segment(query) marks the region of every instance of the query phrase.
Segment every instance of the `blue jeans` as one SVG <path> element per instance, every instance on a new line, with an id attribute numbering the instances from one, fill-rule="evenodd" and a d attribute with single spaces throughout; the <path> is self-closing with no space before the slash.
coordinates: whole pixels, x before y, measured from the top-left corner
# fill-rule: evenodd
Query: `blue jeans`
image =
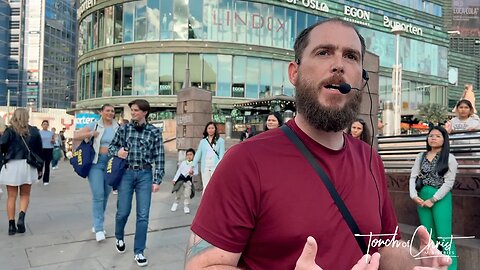
<path id="1" fill-rule="evenodd" d="M 93 226 L 96 232 L 104 231 L 104 215 L 106 208 L 108 200 L 109 195 L 111 191 L 111 187 L 107 184 L 105 180 L 105 176 L 106 166 L 109 158 L 107 154 L 99 154 L 97 163 L 92 165 L 88 178 L 92 195 L 92 206 Z"/>
<path id="2" fill-rule="evenodd" d="M 117 210 L 116 216 L 115 235 L 117 240 L 124 240 L 124 229 L 131 211 L 133 194 L 135 191 L 136 199 L 136 224 L 134 244 L 134 254 L 143 253 L 146 243 L 147 234 L 152 191 L 153 177 L 151 169 L 141 170 L 137 170 L 127 169 L 118 187 Z"/>

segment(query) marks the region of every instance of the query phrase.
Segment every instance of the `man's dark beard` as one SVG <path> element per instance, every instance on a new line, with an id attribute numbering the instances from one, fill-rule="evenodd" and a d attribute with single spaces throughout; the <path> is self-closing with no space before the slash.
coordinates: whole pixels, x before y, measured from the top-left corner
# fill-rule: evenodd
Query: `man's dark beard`
<path id="1" fill-rule="evenodd" d="M 298 82 L 296 88 L 296 103 L 297 111 L 302 114 L 310 125 L 319 130 L 330 132 L 337 132 L 346 129 L 357 117 L 362 99 L 362 94 L 360 91 L 354 90 L 354 96 L 345 104 L 343 108 L 329 108 L 320 104 L 318 101 L 318 92 L 320 89 L 321 85 L 315 85 L 305 80 L 298 73 Z"/>

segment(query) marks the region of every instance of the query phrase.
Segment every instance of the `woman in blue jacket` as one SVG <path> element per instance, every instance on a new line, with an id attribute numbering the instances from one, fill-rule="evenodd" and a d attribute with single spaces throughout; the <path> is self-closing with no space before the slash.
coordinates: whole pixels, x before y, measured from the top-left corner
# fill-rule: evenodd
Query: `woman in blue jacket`
<path id="1" fill-rule="evenodd" d="M 203 134 L 204 138 L 200 142 L 197 149 L 193 162 L 194 165 L 197 166 L 199 161 L 201 162 L 201 171 L 203 187 L 204 192 L 216 167 L 219 162 L 222 158 L 225 152 L 225 144 L 224 139 L 219 136 L 218 130 L 216 124 L 213 122 L 209 122 L 205 127 Z"/>

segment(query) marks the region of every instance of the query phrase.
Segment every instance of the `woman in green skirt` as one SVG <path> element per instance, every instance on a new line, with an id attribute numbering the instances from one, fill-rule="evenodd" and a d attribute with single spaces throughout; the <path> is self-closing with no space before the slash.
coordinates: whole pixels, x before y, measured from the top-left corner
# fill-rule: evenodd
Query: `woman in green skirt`
<path id="1" fill-rule="evenodd" d="M 435 126 L 429 132 L 427 137 L 426 146 L 427 151 L 423 153 L 419 153 L 412 169 L 409 184 L 410 197 L 417 205 L 420 222 L 430 232 L 433 243 L 438 245 L 439 250 L 452 258 L 452 263 L 448 269 L 453 270 L 457 270 L 457 258 L 456 249 L 452 239 L 452 197 L 451 190 L 454 185 L 458 164 L 454 156 L 449 151 L 449 137 L 447 132 L 443 127 Z"/>

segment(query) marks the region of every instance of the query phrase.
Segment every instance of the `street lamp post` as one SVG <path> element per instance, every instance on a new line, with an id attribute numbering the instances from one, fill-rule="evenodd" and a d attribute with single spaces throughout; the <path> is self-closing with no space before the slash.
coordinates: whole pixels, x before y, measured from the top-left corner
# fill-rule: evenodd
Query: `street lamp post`
<path id="1" fill-rule="evenodd" d="M 395 35 L 396 39 L 396 53 L 395 64 L 393 68 L 392 75 L 393 100 L 394 118 L 394 134 L 397 135 L 401 134 L 401 111 L 402 101 L 401 90 L 402 72 L 402 68 L 400 63 L 399 65 L 399 45 L 400 35 L 406 31 L 401 25 L 395 25 L 391 31 Z"/>

